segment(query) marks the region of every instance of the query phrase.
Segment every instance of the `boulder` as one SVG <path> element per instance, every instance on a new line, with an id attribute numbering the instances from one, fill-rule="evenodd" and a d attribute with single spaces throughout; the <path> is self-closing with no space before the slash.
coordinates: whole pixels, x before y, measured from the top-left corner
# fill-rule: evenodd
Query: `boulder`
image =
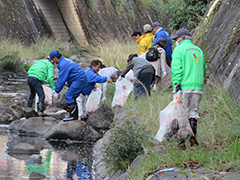
<path id="1" fill-rule="evenodd" d="M 47 139 L 70 139 L 79 140 L 83 140 L 84 134 L 86 127 L 86 123 L 82 121 L 78 120 L 74 120 L 76 121 L 71 121 L 67 122 L 61 121 L 56 125 L 48 130 L 44 137 Z"/>
<path id="2" fill-rule="evenodd" d="M 100 139 L 101 136 L 100 135 L 98 132 L 99 131 L 97 131 L 91 126 L 87 126 L 84 136 L 84 141 L 89 142 L 90 141 L 95 142 L 99 139 Z"/>
<path id="3" fill-rule="evenodd" d="M 60 121 L 58 120 L 57 120 L 52 117 L 46 117 L 42 118 L 38 117 L 31 117 L 31 118 L 24 120 L 19 120 L 12 122 L 9 126 L 9 131 L 12 132 L 18 132 L 23 135 L 26 135 L 37 136 L 46 134 L 47 131 L 54 126 Z"/>
<path id="4" fill-rule="evenodd" d="M 103 129 L 104 130 L 109 129 L 109 127 L 113 121 L 114 114 L 113 111 L 108 105 L 104 104 L 102 106 L 91 115 L 89 117 L 87 121 L 87 125 L 90 126 L 92 126 L 95 130 L 99 130 Z"/>

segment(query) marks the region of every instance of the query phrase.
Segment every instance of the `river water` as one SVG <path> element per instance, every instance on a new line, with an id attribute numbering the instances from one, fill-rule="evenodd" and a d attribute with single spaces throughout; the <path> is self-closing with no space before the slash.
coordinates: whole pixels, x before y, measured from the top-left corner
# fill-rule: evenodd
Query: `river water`
<path id="1" fill-rule="evenodd" d="M 6 179 L 7 180 L 13 179 L 13 180 L 36 179 L 51 179 L 56 180 L 61 179 L 68 179 L 89 180 L 93 179 L 91 171 L 91 160 L 92 148 L 90 145 L 76 144 L 68 144 L 64 143 L 50 144 L 42 139 L 38 137 L 20 137 L 16 135 L 11 134 L 5 131 L 0 134 L 0 179 L 2 180 Z M 30 144 L 39 144 L 40 150 L 34 153 L 29 152 L 17 151 L 10 151 L 11 147 L 19 143 Z M 6 125 L 0 125 L 0 129 L 4 127 Z"/>

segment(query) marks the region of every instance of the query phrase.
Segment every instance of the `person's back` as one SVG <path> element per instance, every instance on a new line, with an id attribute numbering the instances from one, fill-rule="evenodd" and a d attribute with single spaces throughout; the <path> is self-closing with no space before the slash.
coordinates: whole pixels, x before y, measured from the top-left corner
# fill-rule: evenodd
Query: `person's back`
<path id="1" fill-rule="evenodd" d="M 155 35 L 154 42 L 153 40 L 153 45 L 154 45 L 158 42 L 160 38 L 162 38 L 166 39 L 167 43 L 168 47 L 167 45 L 164 49 L 166 52 L 166 57 L 167 63 L 170 67 L 171 66 L 172 52 L 172 41 L 169 33 L 162 28 L 160 27 L 160 23 L 156 22 L 155 22 L 152 24 L 153 32 Z"/>
<path id="2" fill-rule="evenodd" d="M 204 82 L 204 76 L 206 68 L 205 69 L 205 64 L 204 55 L 201 49 L 193 44 L 191 40 L 184 40 L 179 43 L 179 44 L 174 50 L 172 56 L 174 60 L 172 63 L 172 68 L 173 80 L 172 78 L 173 84 L 178 83 L 181 79 L 181 86 L 182 90 L 202 90 Z M 183 63 L 182 64 L 182 69 L 179 69 L 179 62 Z M 182 73 L 178 72 L 182 71 Z"/>
<path id="3" fill-rule="evenodd" d="M 148 51 L 148 49 L 152 46 L 153 42 L 155 36 L 150 32 L 151 33 L 146 33 L 144 38 L 143 38 L 139 44 L 138 51 L 138 55 L 142 54 Z"/>
<path id="4" fill-rule="evenodd" d="M 57 93 L 60 92 L 65 83 L 66 81 L 68 87 L 72 82 L 73 81 L 77 79 L 82 79 L 82 80 L 86 78 L 85 72 L 78 64 L 73 61 L 62 56 L 59 61 L 58 66 L 59 72 L 59 76 L 57 81 L 56 90 Z"/>
<path id="5" fill-rule="evenodd" d="M 45 82 L 45 80 L 49 79 L 50 82 L 49 83 L 51 88 L 52 86 L 52 89 L 55 89 L 55 84 L 53 83 L 52 85 L 53 79 L 53 66 L 51 62 L 47 59 L 42 59 L 44 60 L 39 60 L 33 63 L 33 64 L 29 70 L 28 71 L 28 76 L 35 77 L 37 77 L 42 83 L 43 85 Z M 52 78 L 52 80 L 51 82 L 50 78 Z"/>

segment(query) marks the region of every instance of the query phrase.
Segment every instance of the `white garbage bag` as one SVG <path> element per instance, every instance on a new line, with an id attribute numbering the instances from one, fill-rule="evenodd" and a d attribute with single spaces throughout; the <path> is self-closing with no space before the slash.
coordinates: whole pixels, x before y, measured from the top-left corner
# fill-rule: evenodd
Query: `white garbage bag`
<path id="1" fill-rule="evenodd" d="M 169 140 L 173 139 L 175 135 L 177 135 L 184 139 L 194 134 L 193 133 L 189 123 L 185 109 L 185 108 L 182 101 L 182 92 L 178 90 L 178 93 L 175 93 L 172 101 L 164 110 L 160 111 L 159 119 L 160 123 L 160 127 L 155 137 L 157 140 L 161 142 L 165 140 Z"/>
<path id="2" fill-rule="evenodd" d="M 93 89 L 87 100 L 86 104 L 86 108 L 87 112 L 90 112 L 91 113 L 97 110 L 99 107 L 101 97 L 102 91 L 100 88 L 96 88 L 94 89 Z"/>
<path id="3" fill-rule="evenodd" d="M 113 107 L 117 105 L 119 106 L 123 106 L 125 103 L 128 97 L 128 96 L 133 89 L 133 83 L 132 83 L 126 79 L 124 78 L 123 77 L 121 81 L 117 80 L 115 84 L 115 91 L 113 99 L 112 104 L 111 103 L 112 107 Z"/>
<path id="4" fill-rule="evenodd" d="M 167 65 L 166 66 L 166 73 L 167 73 L 165 77 L 161 78 L 161 89 L 165 89 L 171 86 L 172 84 L 172 80 L 171 75 L 172 77 L 172 72 L 171 68 Z"/>
<path id="5" fill-rule="evenodd" d="M 133 70 L 129 70 L 129 72 L 125 75 L 125 79 L 126 79 L 131 82 L 133 82 L 134 78 L 134 75 Z"/>
<path id="6" fill-rule="evenodd" d="M 52 90 L 47 84 L 43 84 L 45 85 L 42 85 L 45 95 L 44 105 L 45 107 L 48 106 L 52 105 Z M 39 98 L 37 94 L 36 93 L 35 102 L 35 110 L 37 113 L 37 105 Z"/>

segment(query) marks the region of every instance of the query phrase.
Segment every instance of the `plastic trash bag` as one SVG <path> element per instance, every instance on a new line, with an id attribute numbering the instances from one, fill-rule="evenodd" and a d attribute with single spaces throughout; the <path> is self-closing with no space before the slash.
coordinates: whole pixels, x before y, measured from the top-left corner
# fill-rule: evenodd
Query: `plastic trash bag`
<path id="1" fill-rule="evenodd" d="M 132 83 L 126 79 L 125 78 L 121 78 L 123 79 L 119 81 L 119 79 L 116 81 L 115 86 L 115 91 L 112 103 L 112 107 L 115 107 L 117 105 L 122 107 L 125 103 L 128 97 L 128 96 L 133 89 L 133 83 Z"/>
<path id="2" fill-rule="evenodd" d="M 52 94 L 52 90 L 47 84 L 43 84 L 45 85 L 42 85 L 45 95 L 44 105 L 45 107 L 48 106 L 52 105 L 52 99 L 53 101 Z M 36 93 L 35 102 L 35 111 L 37 111 L 37 105 L 39 98 L 37 94 Z"/>
<path id="3" fill-rule="evenodd" d="M 173 139 L 177 135 L 181 137 L 181 139 L 185 139 L 189 137 L 191 135 L 193 135 L 193 133 L 188 120 L 185 108 L 182 101 L 182 92 L 178 90 L 178 93 L 175 93 L 174 96 L 173 100 L 171 102 L 164 110 L 160 111 L 159 119 L 160 123 L 160 127 L 155 137 L 155 138 L 161 142 L 165 140 L 169 141 Z"/>
<path id="4" fill-rule="evenodd" d="M 125 79 L 126 79 L 131 82 L 133 82 L 134 78 L 134 75 L 133 70 L 129 70 L 129 72 L 125 75 Z"/>
<path id="5" fill-rule="evenodd" d="M 87 112 L 91 112 L 91 113 L 97 110 L 99 107 L 101 97 L 102 91 L 100 88 L 96 88 L 94 89 L 93 89 L 87 100 L 86 104 L 86 108 Z"/>
<path id="6" fill-rule="evenodd" d="M 166 73 L 167 73 L 165 77 L 161 78 L 161 89 L 165 89 L 171 86 L 172 84 L 172 80 L 171 75 L 172 77 L 172 72 L 171 68 L 167 65 L 166 66 Z"/>

